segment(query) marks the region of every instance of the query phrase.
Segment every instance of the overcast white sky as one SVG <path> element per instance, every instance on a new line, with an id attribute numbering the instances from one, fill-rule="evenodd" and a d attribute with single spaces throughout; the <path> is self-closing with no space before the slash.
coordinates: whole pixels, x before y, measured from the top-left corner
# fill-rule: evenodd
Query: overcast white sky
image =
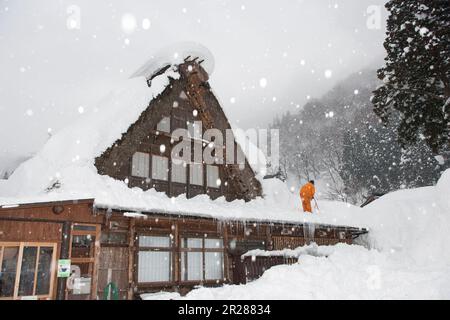
<path id="1" fill-rule="evenodd" d="M 215 67 L 210 82 L 233 124 L 245 127 L 265 127 L 275 115 L 304 104 L 307 96 L 316 97 L 330 89 L 337 81 L 383 57 L 384 21 L 386 17 L 382 0 L 293 0 L 215 1 L 211 0 L 171 1 L 167 0 L 105 1 L 97 0 L 73 1 L 0 0 L 0 169 L 10 167 L 20 158 L 36 152 L 48 138 L 48 127 L 56 131 L 78 117 L 80 105 L 87 112 L 116 84 L 130 75 L 158 49 L 179 41 L 196 41 L 209 48 L 215 59 Z M 80 9 L 80 29 L 67 28 L 67 20 L 72 16 L 66 11 L 73 4 Z M 381 7 L 381 28 L 367 28 L 367 20 L 374 17 L 367 9 L 374 5 Z M 122 21 L 124 14 L 131 14 L 138 24 L 133 32 L 124 32 Z M 267 87 L 260 87 L 260 78 L 267 79 Z"/>

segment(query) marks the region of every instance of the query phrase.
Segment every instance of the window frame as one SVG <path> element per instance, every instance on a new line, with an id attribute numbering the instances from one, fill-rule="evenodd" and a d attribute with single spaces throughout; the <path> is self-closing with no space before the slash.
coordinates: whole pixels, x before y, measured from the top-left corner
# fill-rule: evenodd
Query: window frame
<path id="1" fill-rule="evenodd" d="M 175 277 L 176 279 L 175 270 L 175 262 L 176 245 L 173 237 L 171 237 L 171 234 L 163 231 L 159 232 L 145 232 L 139 231 L 136 232 L 135 247 L 136 247 L 135 254 L 136 268 L 134 274 L 134 278 L 137 286 L 146 287 L 157 287 L 169 285 L 175 283 Z M 170 258 L 170 265 L 169 263 L 171 269 L 169 274 L 170 276 L 169 281 L 161 281 L 143 282 L 139 282 L 139 251 L 164 252 L 169 252 Z M 168 237 L 170 240 L 170 247 L 164 247 L 140 246 L 139 240 L 141 236 L 158 237 Z"/>
<path id="2" fill-rule="evenodd" d="M 131 162 L 130 167 L 131 165 L 130 175 L 133 177 L 140 179 L 146 179 L 150 177 L 152 168 L 151 167 L 151 162 L 152 158 L 150 153 L 141 151 L 136 151 L 132 154 L 131 158 Z M 143 154 L 148 156 L 147 165 L 147 169 L 148 171 L 146 176 L 142 175 L 141 176 L 137 175 L 134 174 L 133 169 L 134 168 L 133 164 L 134 156 L 138 153 Z"/>
<path id="3" fill-rule="evenodd" d="M 156 128 L 155 128 L 157 132 L 168 134 L 171 134 L 171 117 L 169 116 L 163 116 L 156 125 Z M 164 130 L 167 129 L 167 128 L 163 128 L 163 129 L 158 128 L 160 125 L 165 119 L 167 127 L 168 125 L 168 131 Z"/>
<path id="4" fill-rule="evenodd" d="M 190 166 L 189 171 L 190 169 L 189 180 L 189 185 L 191 186 L 200 187 L 204 187 L 205 185 L 204 177 L 205 171 L 205 167 L 203 163 L 196 162 L 192 162 L 188 165 Z M 201 184 L 194 183 L 192 180 L 194 176 L 193 172 L 194 172 L 193 168 L 197 166 L 201 168 Z"/>
<path id="5" fill-rule="evenodd" d="M 56 269 L 57 243 L 51 242 L 0 242 L 0 270 L 1 270 L 3 261 L 4 247 L 19 247 L 18 255 L 17 259 L 16 268 L 13 296 L 5 297 L 0 297 L 0 300 L 16 300 L 31 296 L 35 297 L 38 299 L 51 299 L 54 295 L 54 287 L 56 275 Z M 23 252 L 24 247 L 36 247 L 37 251 L 35 261 L 34 272 L 33 295 L 20 296 L 19 294 L 19 286 L 22 268 Z M 37 285 L 37 276 L 39 264 L 40 250 L 41 247 L 52 247 L 52 254 L 50 268 L 49 286 L 49 290 L 47 294 L 36 295 Z"/>
<path id="6" fill-rule="evenodd" d="M 198 120 L 187 118 L 186 121 L 186 128 L 188 135 L 189 138 L 194 141 L 202 141 L 203 137 L 203 125 L 199 126 L 197 126 L 200 121 Z"/>
<path id="7" fill-rule="evenodd" d="M 151 160 L 150 158 L 151 164 L 150 169 L 151 167 L 151 171 L 150 173 L 151 177 L 150 177 L 152 181 L 156 181 L 167 182 L 169 181 L 169 166 L 171 161 L 170 161 L 169 157 L 159 155 L 155 154 L 151 154 Z M 153 161 L 154 158 L 160 158 L 165 159 L 167 163 L 166 172 L 166 179 L 155 178 L 153 175 L 153 171 L 155 168 L 156 167 Z"/>
<path id="8" fill-rule="evenodd" d="M 215 284 L 224 282 L 226 277 L 225 275 L 226 271 L 225 264 L 225 257 L 226 253 L 225 244 L 224 238 L 217 235 L 206 237 L 187 233 L 180 235 L 180 241 L 179 252 L 180 256 L 179 261 L 179 272 L 180 270 L 179 279 L 180 283 L 185 285 L 202 283 L 200 284 L 209 284 L 207 283 Z M 187 275 L 182 275 L 183 268 L 181 264 L 182 262 L 182 255 L 186 253 L 186 257 L 189 252 L 202 252 L 202 279 L 198 280 L 188 280 Z M 205 253 L 222 253 L 222 278 L 218 279 L 206 279 Z M 202 239 L 202 244 L 201 248 L 193 248 L 183 247 L 182 243 L 184 240 L 189 238 L 198 239 Z M 205 248 L 205 240 L 208 239 L 222 240 L 222 246 L 219 248 Z M 184 271 L 187 272 L 188 268 Z M 184 280 L 185 277 L 187 280 Z"/>
<path id="9" fill-rule="evenodd" d="M 221 184 L 219 185 L 217 185 L 217 179 L 222 180 L 221 178 L 220 171 L 220 167 L 217 165 L 206 165 L 206 187 L 209 188 L 215 189 L 219 189 L 221 188 Z M 208 168 L 215 168 L 217 171 L 217 177 L 215 183 L 214 181 L 214 186 L 209 185 L 209 179 L 210 181 L 209 174 L 208 174 L 210 169 Z"/>
<path id="10" fill-rule="evenodd" d="M 175 163 L 172 159 L 171 162 L 171 168 L 170 172 L 171 178 L 171 182 L 175 184 L 187 185 L 188 183 L 188 164 L 185 164 L 184 162 L 180 164 L 175 164 Z M 182 182 L 174 180 L 174 171 L 175 173 L 174 167 L 176 167 L 177 166 L 182 166 L 184 169 L 184 181 Z"/>

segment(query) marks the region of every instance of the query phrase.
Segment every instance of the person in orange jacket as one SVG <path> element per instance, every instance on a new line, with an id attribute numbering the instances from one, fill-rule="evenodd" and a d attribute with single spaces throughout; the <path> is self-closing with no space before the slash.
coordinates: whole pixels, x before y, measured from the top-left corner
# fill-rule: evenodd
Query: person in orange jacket
<path id="1" fill-rule="evenodd" d="M 311 180 L 301 187 L 300 192 L 300 197 L 302 202 L 303 210 L 304 212 L 308 212 L 312 213 L 311 201 L 314 197 L 315 193 L 314 180 Z"/>

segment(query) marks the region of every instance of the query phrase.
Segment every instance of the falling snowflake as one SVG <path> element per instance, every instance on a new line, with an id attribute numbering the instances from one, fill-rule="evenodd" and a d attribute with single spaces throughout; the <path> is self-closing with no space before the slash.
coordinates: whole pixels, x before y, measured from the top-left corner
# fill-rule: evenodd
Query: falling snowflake
<path id="1" fill-rule="evenodd" d="M 259 81 L 260 87 L 265 88 L 267 85 L 267 79 L 265 78 L 261 78 Z"/>
<path id="2" fill-rule="evenodd" d="M 144 30 L 148 30 L 150 28 L 151 24 L 150 20 L 148 18 L 144 18 L 146 19 L 143 19 L 142 23 L 142 27 Z"/>
<path id="3" fill-rule="evenodd" d="M 122 16 L 121 23 L 123 31 L 127 33 L 131 33 L 135 31 L 137 24 L 136 19 L 134 15 L 129 13 L 127 13 Z"/>

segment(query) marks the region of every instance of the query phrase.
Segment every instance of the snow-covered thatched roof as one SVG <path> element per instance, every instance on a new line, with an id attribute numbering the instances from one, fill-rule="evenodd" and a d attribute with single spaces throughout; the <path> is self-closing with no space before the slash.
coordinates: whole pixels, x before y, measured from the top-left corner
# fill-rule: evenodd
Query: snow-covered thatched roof
<path id="1" fill-rule="evenodd" d="M 307 221 L 333 224 L 352 225 L 352 217 L 360 209 L 346 204 L 321 202 L 321 215 L 305 215 L 301 210 L 297 194 L 290 192 L 285 184 L 276 179 L 266 180 L 261 179 L 264 197 L 253 200 L 247 203 L 242 200 L 228 202 L 222 197 L 212 201 L 207 195 L 200 195 L 188 200 L 184 194 L 172 199 L 165 194 L 152 189 L 145 191 L 139 188 L 129 188 L 125 181 L 116 180 L 108 176 L 99 175 L 94 164 L 95 158 L 100 155 L 126 132 L 130 125 L 135 122 L 153 99 L 162 93 L 171 80 L 180 78 L 176 65 L 172 63 L 164 72 L 154 76 L 149 87 L 147 83 L 148 75 L 153 72 L 153 63 L 148 63 L 130 78 L 99 102 L 94 110 L 81 116 L 76 122 L 54 134 L 36 155 L 20 165 L 9 179 L 0 183 L 0 205 L 94 198 L 96 206 L 101 207 L 125 210 L 129 212 L 148 212 L 202 216 L 224 219 L 272 220 L 297 222 L 301 223 Z M 242 133 L 236 135 L 237 142 L 242 144 L 246 138 Z M 250 144 L 250 152 L 260 154 L 259 148 Z M 257 175 L 264 169 L 261 165 L 253 168 Z"/>

